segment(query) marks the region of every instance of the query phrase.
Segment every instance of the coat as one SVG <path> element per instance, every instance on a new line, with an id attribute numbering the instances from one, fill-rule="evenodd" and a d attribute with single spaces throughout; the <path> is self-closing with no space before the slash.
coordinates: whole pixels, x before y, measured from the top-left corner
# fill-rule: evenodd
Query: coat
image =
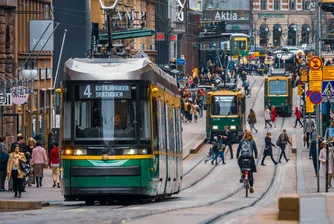
<path id="1" fill-rule="evenodd" d="M 307 133 L 311 133 L 312 132 L 314 127 L 315 127 L 315 124 L 313 120 L 309 119 L 305 122 L 305 130 Z"/>
<path id="2" fill-rule="evenodd" d="M 278 116 L 278 115 L 275 110 L 272 110 L 271 113 L 271 122 L 275 122 L 275 121 Z"/>
<path id="3" fill-rule="evenodd" d="M 272 142 L 270 137 L 266 136 L 265 141 L 265 145 L 264 156 L 271 156 L 272 154 L 272 146 L 276 147 Z"/>
<path id="4" fill-rule="evenodd" d="M 326 162 L 327 155 L 326 154 L 326 149 L 323 149 L 320 151 L 319 158 L 320 163 L 321 161 L 320 166 L 321 174 L 325 176 L 326 174 L 326 163 L 323 162 Z M 329 154 L 329 162 L 328 171 L 329 169 L 328 173 L 331 174 L 332 174 L 333 166 L 333 151 L 334 150 L 330 149 Z"/>
<path id="5" fill-rule="evenodd" d="M 311 141 L 310 148 L 312 158 L 316 158 L 317 156 L 317 149 L 318 151 L 318 155 L 320 155 L 321 147 L 322 139 L 320 140 L 318 140 L 318 145 L 316 140 Z"/>
<path id="6" fill-rule="evenodd" d="M 296 114 L 296 119 L 300 119 L 301 117 L 301 113 L 298 108 L 299 107 L 296 107 L 295 116 Z"/>
<path id="7" fill-rule="evenodd" d="M 248 120 L 249 124 L 253 124 L 257 123 L 256 116 L 254 112 L 250 112 L 249 117 L 248 115 Z"/>
<path id="8" fill-rule="evenodd" d="M 269 109 L 266 109 L 265 112 L 265 120 L 269 120 L 267 121 L 271 120 L 271 113 Z"/>
<path id="9" fill-rule="evenodd" d="M 8 180 L 10 180 L 12 172 L 13 165 L 14 161 L 14 152 L 10 154 L 7 167 L 7 176 Z M 18 170 L 17 168 L 18 174 L 18 178 L 23 179 L 25 174 L 24 175 L 24 171 L 20 168 L 20 165 L 18 165 Z M 19 160 L 24 161 L 22 162 L 26 163 L 26 159 L 24 153 L 19 153 Z"/>
<path id="10" fill-rule="evenodd" d="M 245 141 L 246 140 L 241 140 L 238 147 L 237 152 L 238 164 L 241 169 L 242 165 L 242 161 L 244 159 L 240 156 L 239 158 L 240 153 L 242 149 L 242 145 L 243 141 Z M 253 152 L 253 156 L 255 153 L 255 157 L 259 156 L 258 155 L 258 153 L 255 141 L 253 140 L 251 140 L 249 141 L 252 147 Z M 254 156 L 251 159 L 250 157 L 251 163 L 251 171 L 253 172 L 257 172 L 257 170 L 255 162 Z"/>

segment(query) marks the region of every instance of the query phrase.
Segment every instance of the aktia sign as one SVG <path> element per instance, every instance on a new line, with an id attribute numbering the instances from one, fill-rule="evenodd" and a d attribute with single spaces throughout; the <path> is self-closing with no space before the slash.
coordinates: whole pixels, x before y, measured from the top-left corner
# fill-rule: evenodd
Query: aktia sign
<path id="1" fill-rule="evenodd" d="M 230 11 L 217 11 L 215 16 L 215 20 L 238 20 L 238 14 L 234 12 Z"/>

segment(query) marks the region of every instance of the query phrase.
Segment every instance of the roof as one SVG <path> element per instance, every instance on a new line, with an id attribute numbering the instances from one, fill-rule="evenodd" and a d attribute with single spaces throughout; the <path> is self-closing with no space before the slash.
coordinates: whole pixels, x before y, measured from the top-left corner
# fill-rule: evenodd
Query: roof
<path id="1" fill-rule="evenodd" d="M 148 59 L 144 58 L 133 58 L 129 59 L 111 58 L 96 58 L 92 59 L 84 58 L 72 58 L 65 62 L 64 72 L 66 73 L 65 80 L 91 81 L 104 80 L 146 80 L 150 78 L 154 79 L 161 83 L 165 80 L 169 83 L 176 86 L 177 85 L 176 80 L 161 69 L 157 65 L 153 63 Z M 146 75 L 153 70 L 156 75 Z"/>

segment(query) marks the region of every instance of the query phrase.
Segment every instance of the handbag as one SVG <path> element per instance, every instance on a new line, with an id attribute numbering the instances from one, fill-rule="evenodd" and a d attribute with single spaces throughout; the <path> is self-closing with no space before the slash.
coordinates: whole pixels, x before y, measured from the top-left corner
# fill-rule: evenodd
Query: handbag
<path id="1" fill-rule="evenodd" d="M 22 170 L 24 170 L 26 167 L 26 165 L 23 161 L 19 160 L 19 165 Z"/>

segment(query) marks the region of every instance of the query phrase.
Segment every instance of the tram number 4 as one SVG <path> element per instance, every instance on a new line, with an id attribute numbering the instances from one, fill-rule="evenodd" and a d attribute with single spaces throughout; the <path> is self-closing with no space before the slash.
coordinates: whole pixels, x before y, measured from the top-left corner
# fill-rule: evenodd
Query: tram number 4
<path id="1" fill-rule="evenodd" d="M 92 95 L 91 90 L 91 89 L 90 85 L 87 85 L 87 86 L 84 91 L 84 95 L 88 97 L 89 99 L 91 95 Z"/>

